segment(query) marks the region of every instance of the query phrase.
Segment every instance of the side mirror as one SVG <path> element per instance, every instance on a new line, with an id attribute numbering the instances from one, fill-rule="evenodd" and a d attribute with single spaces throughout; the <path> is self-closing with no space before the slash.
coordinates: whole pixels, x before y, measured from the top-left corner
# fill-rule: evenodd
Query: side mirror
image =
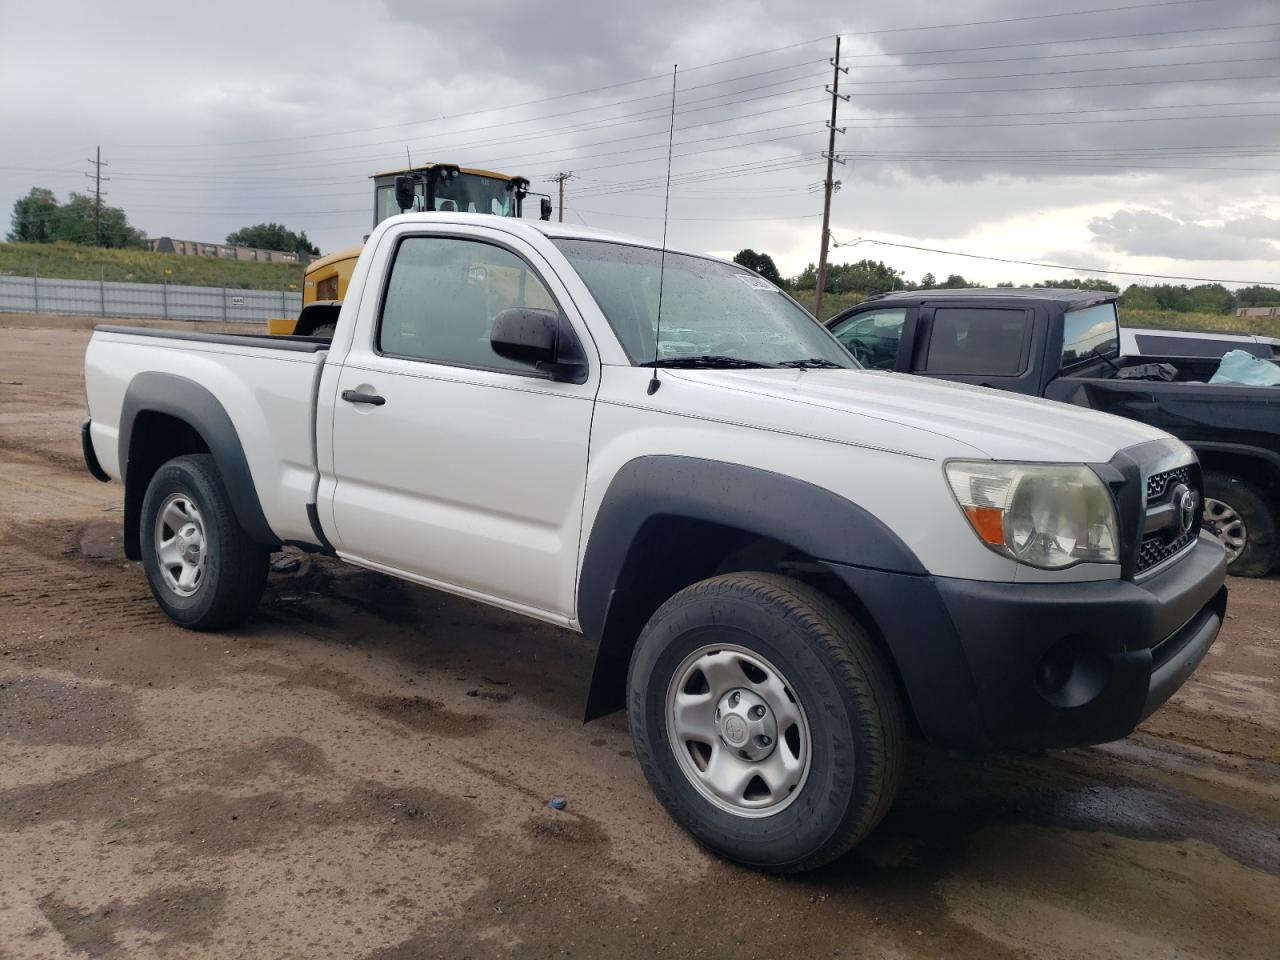
<path id="1" fill-rule="evenodd" d="M 530 364 L 539 371 L 549 374 L 552 380 L 580 383 L 585 382 L 588 368 L 585 357 L 570 326 L 554 311 L 529 308 L 510 308 L 499 313 L 495 318 L 490 334 L 490 344 L 496 354 L 510 360 Z"/>
<path id="2" fill-rule="evenodd" d="M 552 202 L 549 197 L 540 197 L 540 219 L 543 221 L 550 221 L 553 209 Z"/>
<path id="3" fill-rule="evenodd" d="M 411 209 L 414 205 L 416 197 L 416 178 L 408 175 L 400 175 L 395 178 L 394 186 L 396 202 L 401 212 Z"/>

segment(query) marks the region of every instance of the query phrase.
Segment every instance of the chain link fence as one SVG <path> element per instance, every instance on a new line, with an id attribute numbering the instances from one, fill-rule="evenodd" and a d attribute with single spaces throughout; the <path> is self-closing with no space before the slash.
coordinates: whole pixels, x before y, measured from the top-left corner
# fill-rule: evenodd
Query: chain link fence
<path id="1" fill-rule="evenodd" d="M 296 317 L 302 308 L 301 293 L 294 290 L 254 290 L 231 287 L 201 286 L 92 280 L 45 279 L 34 273 L 30 276 L 0 276 L 0 312 L 194 321 L 262 323 L 273 317 Z"/>

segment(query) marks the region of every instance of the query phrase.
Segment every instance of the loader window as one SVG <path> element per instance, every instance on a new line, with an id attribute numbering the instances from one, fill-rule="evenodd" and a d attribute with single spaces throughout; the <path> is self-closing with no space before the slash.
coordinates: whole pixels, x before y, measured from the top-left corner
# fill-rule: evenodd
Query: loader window
<path id="1" fill-rule="evenodd" d="M 529 365 L 498 356 L 489 343 L 489 334 L 497 314 L 508 308 L 523 307 L 558 310 L 557 302 L 527 262 L 504 248 L 478 241 L 441 237 L 407 237 L 400 243 L 393 263 L 379 323 L 378 350 L 386 354 L 456 366 L 529 373 Z"/>

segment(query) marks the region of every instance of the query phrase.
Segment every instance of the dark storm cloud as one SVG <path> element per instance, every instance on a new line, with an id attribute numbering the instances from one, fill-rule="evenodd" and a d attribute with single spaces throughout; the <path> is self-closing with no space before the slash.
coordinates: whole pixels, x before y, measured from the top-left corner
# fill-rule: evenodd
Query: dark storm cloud
<path id="1" fill-rule="evenodd" d="M 151 233 L 215 239 L 249 220 L 280 219 L 306 229 L 325 249 L 368 230 L 368 173 L 404 159 L 448 158 L 540 177 L 571 169 L 570 218 L 651 236 L 660 226 L 668 73 L 681 63 L 672 236 L 683 245 L 729 252 L 744 243 L 776 251 L 791 270 L 814 258 L 818 198 L 807 190 L 822 174 L 824 87 L 832 34 L 843 30 L 845 62 L 835 234 L 992 243 L 1036 232 L 1033 249 L 1079 250 L 1092 264 L 1119 259 L 1086 224 L 1120 210 L 1142 210 L 1169 219 L 1165 233 L 1238 222 L 1230 237 L 1253 236 L 1274 264 L 1266 221 L 1279 215 L 1280 103 L 1227 106 L 1238 101 L 1280 100 L 1280 21 L 1276 0 L 1221 0 L 976 26 L 938 25 L 1028 17 L 1059 11 L 1049 0 L 933 0 L 854 5 L 826 0 L 784 3 L 374 2 L 311 0 L 305 7 L 227 0 L 213 16 L 208 10 L 152 2 L 113 7 L 55 0 L 10 0 L 0 5 L 0 33 L 9 38 L 57 36 L 53 46 L 12 41 L 0 59 L 0 83 L 23 94 L 0 99 L 0 202 L 6 207 L 35 181 L 58 191 L 83 188 L 83 158 L 99 141 L 112 164 L 111 196 Z M 780 166 L 729 179 L 730 169 L 774 161 Z M 1106 242 L 1138 244 L 1112 223 Z M 1070 0 L 1083 9 L 1106 10 L 1109 0 Z M 1160 249 L 1224 250 L 1222 242 Z M 725 179 L 679 182 L 704 170 Z"/>

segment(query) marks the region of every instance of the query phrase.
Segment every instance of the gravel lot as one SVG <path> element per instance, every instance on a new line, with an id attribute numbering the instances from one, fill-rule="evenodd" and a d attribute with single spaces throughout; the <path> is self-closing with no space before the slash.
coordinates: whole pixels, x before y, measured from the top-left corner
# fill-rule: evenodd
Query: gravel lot
<path id="1" fill-rule="evenodd" d="M 173 628 L 153 604 L 138 566 L 124 561 L 119 536 L 121 487 L 94 482 L 79 463 L 84 330 L 0 327 L 0 957 L 488 958 L 493 957 L 978 957 L 1277 957 L 1280 924 L 1280 580 L 1233 582 L 1228 625 L 1194 680 L 1132 737 L 1119 743 L 1034 757 L 958 758 L 915 745 L 903 797 L 870 841 L 836 866 L 800 879 L 767 878 L 723 863 L 697 849 L 658 808 L 634 762 L 621 716 L 584 726 L 579 718 L 593 651 L 581 638 L 442 594 L 313 558 L 272 579 L 259 616 L 238 632 L 202 636 Z M 553 793 L 569 799 L 563 813 L 545 807 Z"/>

